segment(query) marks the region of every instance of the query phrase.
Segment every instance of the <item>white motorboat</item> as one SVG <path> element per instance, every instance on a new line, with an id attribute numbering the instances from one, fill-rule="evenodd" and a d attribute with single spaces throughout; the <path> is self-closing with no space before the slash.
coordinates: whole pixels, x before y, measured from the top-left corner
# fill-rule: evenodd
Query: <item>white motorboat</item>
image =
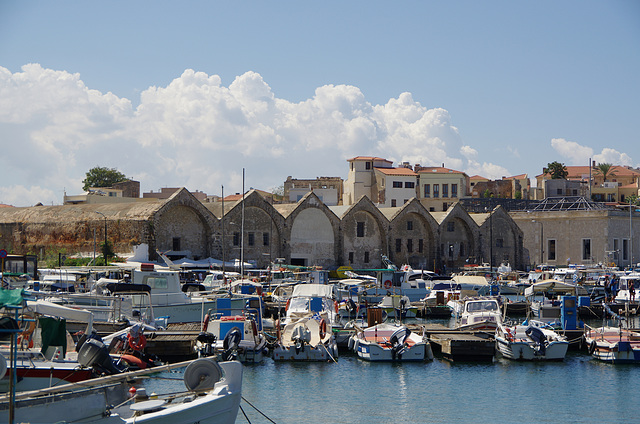
<path id="1" fill-rule="evenodd" d="M 7 422 L 12 414 L 14 422 L 44 423 L 61 422 L 77 422 L 101 424 L 130 423 L 168 424 L 217 423 L 234 423 L 239 409 L 242 387 L 242 365 L 236 361 L 218 363 L 208 358 L 201 358 L 195 360 L 161 367 L 109 376 L 35 391 L 18 393 L 12 406 L 8 395 L 0 397 L 0 421 Z M 177 389 L 173 387 L 166 392 L 157 392 L 158 384 L 153 385 L 155 376 L 162 378 L 161 371 L 177 370 L 184 367 L 184 384 L 187 388 Z"/>
<path id="2" fill-rule="evenodd" d="M 524 295 L 529 300 L 533 315 L 540 321 L 547 323 L 560 322 L 561 316 L 562 296 L 588 296 L 587 290 L 583 286 L 561 282 L 561 281 L 550 279 L 535 283 L 525 289 Z"/>
<path id="3" fill-rule="evenodd" d="M 409 297 L 400 295 L 387 295 L 389 296 L 384 296 L 380 303 L 376 307 L 381 308 L 388 318 L 393 318 L 397 320 L 401 320 L 407 318 L 415 318 L 417 315 L 418 308 L 411 305 Z"/>
<path id="4" fill-rule="evenodd" d="M 335 361 L 338 357 L 338 348 L 330 325 L 323 319 L 319 321 L 311 317 L 305 317 L 284 326 L 282 332 L 277 325 L 277 337 L 276 346 L 273 351 L 273 360 L 278 361 Z"/>
<path id="5" fill-rule="evenodd" d="M 564 359 L 568 349 L 569 343 L 566 337 L 559 334 L 549 326 L 539 321 L 529 321 L 529 324 L 509 325 L 500 323 L 495 332 L 496 348 L 505 358 L 516 360 L 533 361 L 559 361 Z"/>
<path id="6" fill-rule="evenodd" d="M 205 317 L 202 328 L 202 332 L 197 336 L 195 348 L 199 356 L 215 356 L 220 360 L 236 359 L 243 363 L 257 363 L 262 362 L 267 351 L 267 344 L 266 339 L 254 317 L 247 315 L 238 315 L 230 316 L 212 315 L 210 310 Z"/>
<path id="7" fill-rule="evenodd" d="M 433 355 L 431 346 L 424 333 L 421 335 L 415 333 L 405 326 L 398 324 L 382 323 L 363 329 L 357 328 L 355 333 L 349 341 L 349 348 L 357 354 L 359 358 L 369 361 L 416 361 L 433 360 Z"/>
<path id="8" fill-rule="evenodd" d="M 286 305 L 286 314 L 282 324 L 286 325 L 311 315 L 324 320 L 333 327 L 340 327 L 340 317 L 338 313 L 338 305 L 333 296 L 333 286 L 329 285 L 308 283 L 310 284 L 299 284 L 295 286 L 292 294 Z"/>
<path id="9" fill-rule="evenodd" d="M 463 330 L 468 330 L 487 331 L 494 332 L 502 320 L 499 301 L 494 297 L 468 297 L 463 299 L 452 299 L 446 305 L 452 309 L 452 314 L 456 319 L 456 328 Z"/>

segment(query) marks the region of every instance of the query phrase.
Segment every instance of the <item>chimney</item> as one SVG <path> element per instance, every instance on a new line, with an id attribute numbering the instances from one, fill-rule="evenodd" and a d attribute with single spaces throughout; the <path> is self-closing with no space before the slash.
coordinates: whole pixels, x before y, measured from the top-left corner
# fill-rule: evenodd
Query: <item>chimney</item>
<path id="1" fill-rule="evenodd" d="M 446 167 L 445 166 L 444 162 L 443 164 L 442 162 L 442 168 Z"/>

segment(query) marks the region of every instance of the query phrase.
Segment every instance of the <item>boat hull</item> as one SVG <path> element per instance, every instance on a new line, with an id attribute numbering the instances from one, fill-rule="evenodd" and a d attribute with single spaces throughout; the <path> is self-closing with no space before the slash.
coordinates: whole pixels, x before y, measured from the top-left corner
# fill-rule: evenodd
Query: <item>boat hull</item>
<path id="1" fill-rule="evenodd" d="M 551 342 L 546 348 L 545 355 L 539 354 L 533 343 L 522 341 L 516 341 L 512 342 L 500 337 L 496 337 L 496 348 L 503 357 L 514 360 L 529 361 L 561 361 L 565 359 L 569 344 L 567 341 L 563 341 Z"/>

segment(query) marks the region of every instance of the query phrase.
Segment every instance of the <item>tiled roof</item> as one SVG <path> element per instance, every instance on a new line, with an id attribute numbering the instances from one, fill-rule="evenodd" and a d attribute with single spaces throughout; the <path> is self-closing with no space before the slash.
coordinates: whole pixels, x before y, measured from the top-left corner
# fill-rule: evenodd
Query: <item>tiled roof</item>
<path id="1" fill-rule="evenodd" d="M 410 176 L 416 176 L 417 174 L 412 170 L 408 168 L 384 168 L 374 167 L 374 169 L 386 175 Z"/>
<path id="2" fill-rule="evenodd" d="M 568 173 L 567 179 L 582 179 L 584 175 L 588 177 L 590 171 L 592 176 L 598 176 L 599 173 L 596 168 L 594 168 L 584 165 L 586 166 L 565 166 Z M 628 176 L 640 176 L 640 170 L 635 169 L 617 165 L 612 165 L 610 173 L 614 173 L 617 177 Z M 536 178 L 541 177 L 548 174 L 543 173 L 536 176 Z"/>

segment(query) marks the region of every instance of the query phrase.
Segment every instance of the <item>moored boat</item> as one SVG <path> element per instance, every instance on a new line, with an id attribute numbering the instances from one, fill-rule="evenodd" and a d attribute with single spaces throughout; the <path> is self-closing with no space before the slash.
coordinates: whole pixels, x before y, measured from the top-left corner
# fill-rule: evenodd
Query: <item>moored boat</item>
<path id="1" fill-rule="evenodd" d="M 338 350 L 335 338 L 333 336 L 331 326 L 323 319 L 319 321 L 311 317 L 305 317 L 287 325 L 281 330 L 277 325 L 277 339 L 275 348 L 273 350 L 273 360 L 278 361 L 336 361 L 338 357 Z"/>
<path id="2" fill-rule="evenodd" d="M 349 346 L 361 359 L 369 361 L 416 361 L 433 360 L 433 355 L 430 344 L 425 335 L 418 335 L 405 326 L 398 324 L 383 323 L 362 329 L 357 328 L 355 333 L 351 338 L 349 342 Z"/>
<path id="3" fill-rule="evenodd" d="M 495 334 L 496 344 L 496 348 L 501 355 L 506 358 L 515 360 L 534 361 L 559 361 L 565 359 L 569 344 L 566 337 L 559 334 L 542 322 L 536 321 L 531 321 L 527 324 L 510 325 L 499 323 Z"/>

